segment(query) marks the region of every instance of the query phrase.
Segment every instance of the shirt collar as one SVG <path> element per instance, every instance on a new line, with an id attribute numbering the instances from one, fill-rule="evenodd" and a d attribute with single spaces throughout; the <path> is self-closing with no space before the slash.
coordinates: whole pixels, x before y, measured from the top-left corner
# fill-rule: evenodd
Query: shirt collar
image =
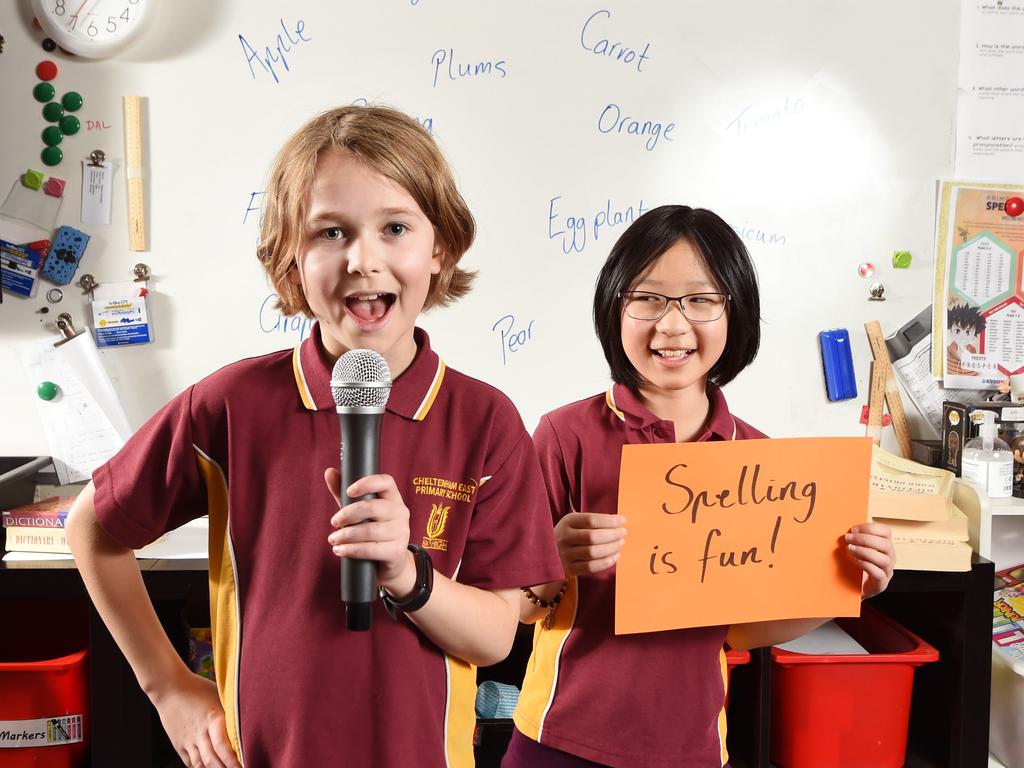
<path id="1" fill-rule="evenodd" d="M 407 419 L 422 420 L 427 416 L 442 386 L 446 369 L 444 361 L 431 349 L 428 334 L 418 327 L 414 330 L 417 352 L 412 363 L 393 383 L 386 410 Z M 333 366 L 321 340 L 318 322 L 313 328 L 310 336 L 294 348 L 292 359 L 295 380 L 299 397 L 306 410 L 334 410 L 335 404 L 330 387 L 330 382 Z"/>
<path id="2" fill-rule="evenodd" d="M 613 413 L 631 429 L 644 429 L 662 421 L 649 410 L 632 390 L 621 384 L 613 384 L 606 393 L 606 404 Z M 698 440 L 716 439 L 725 440 L 735 440 L 736 426 L 735 421 L 731 415 L 724 395 L 718 386 L 709 382 L 707 388 L 710 410 L 710 415 L 705 432 Z"/>

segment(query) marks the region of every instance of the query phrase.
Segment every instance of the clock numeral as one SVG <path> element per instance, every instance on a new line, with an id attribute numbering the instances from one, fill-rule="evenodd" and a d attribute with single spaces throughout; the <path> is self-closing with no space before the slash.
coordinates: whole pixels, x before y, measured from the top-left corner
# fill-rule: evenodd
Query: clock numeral
<path id="1" fill-rule="evenodd" d="M 107 24 L 106 29 L 108 33 L 115 33 L 117 28 L 115 17 L 109 15 Z"/>
<path id="2" fill-rule="evenodd" d="M 87 28 L 87 32 L 91 37 L 95 37 L 99 30 L 92 21 Z"/>
<path id="3" fill-rule="evenodd" d="M 124 11 L 120 14 L 119 18 L 120 18 L 126 22 L 130 21 L 129 15 L 129 11 L 128 7 L 125 7 Z"/>
<path id="4" fill-rule="evenodd" d="M 139 0 L 128 0 L 131 5 L 135 5 L 138 4 Z"/>
<path id="5" fill-rule="evenodd" d="M 62 16 L 66 13 L 66 4 L 65 0 L 55 0 L 54 11 L 55 15 Z"/>
<path id="6" fill-rule="evenodd" d="M 78 18 L 78 14 L 74 14 L 69 17 L 70 21 L 68 28 L 67 26 L 68 31 L 74 31 L 77 25 Z"/>

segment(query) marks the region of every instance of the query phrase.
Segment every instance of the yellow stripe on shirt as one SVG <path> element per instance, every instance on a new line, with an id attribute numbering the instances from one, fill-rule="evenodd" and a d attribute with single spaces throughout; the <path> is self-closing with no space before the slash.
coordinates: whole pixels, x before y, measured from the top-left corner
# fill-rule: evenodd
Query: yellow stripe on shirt
<path id="1" fill-rule="evenodd" d="M 578 586 L 576 576 L 568 579 L 567 590 L 556 609 L 552 626 L 546 629 L 542 620 L 535 624 L 534 643 L 522 690 L 513 718 L 516 726 L 521 733 L 535 741 L 541 741 L 545 717 L 552 704 L 557 683 L 562 650 L 574 625 L 578 600 Z"/>
<path id="2" fill-rule="evenodd" d="M 727 657 L 724 648 L 720 650 L 720 662 L 721 672 L 723 679 L 723 689 L 725 693 L 722 706 L 718 719 L 718 731 L 720 742 L 720 749 L 721 765 L 724 766 L 728 763 L 728 754 L 726 745 L 727 729 L 727 722 L 725 700 L 728 691 L 729 681 L 729 674 Z"/>
<path id="3" fill-rule="evenodd" d="M 427 394 L 418 409 L 413 418 L 417 421 L 425 419 L 433 404 L 440 389 L 446 370 L 446 366 L 443 360 L 438 359 L 438 367 L 433 380 Z"/>
<path id="4" fill-rule="evenodd" d="M 310 393 L 305 380 L 301 365 L 301 358 L 300 351 L 301 345 L 296 345 L 293 351 L 293 371 L 299 393 L 304 406 L 309 410 L 317 410 L 316 405 Z"/>
<path id="5" fill-rule="evenodd" d="M 446 655 L 445 661 L 448 678 L 448 698 L 445 716 L 445 748 L 448 768 L 473 768 L 474 764 L 473 736 L 476 724 L 475 703 L 477 690 L 476 677 L 476 667 L 458 658 Z"/>
<path id="6" fill-rule="evenodd" d="M 229 517 L 227 484 L 221 467 L 200 449 L 193 445 L 207 491 L 209 523 L 209 593 L 215 677 L 221 702 L 225 713 L 225 725 L 230 745 L 241 760 L 242 756 L 237 704 L 240 626 L 234 562 L 234 558 L 228 533 Z"/>
<path id="7" fill-rule="evenodd" d="M 625 421 L 624 413 L 616 406 L 613 393 L 613 388 L 609 387 L 606 393 L 606 403 L 610 410 L 614 412 L 621 421 Z"/>

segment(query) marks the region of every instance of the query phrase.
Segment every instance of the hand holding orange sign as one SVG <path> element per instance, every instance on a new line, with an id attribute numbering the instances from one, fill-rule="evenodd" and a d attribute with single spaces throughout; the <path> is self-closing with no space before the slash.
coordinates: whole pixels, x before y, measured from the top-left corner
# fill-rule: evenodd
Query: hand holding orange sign
<path id="1" fill-rule="evenodd" d="M 630 520 L 630 531 L 616 568 L 616 634 L 789 618 L 859 615 L 861 572 L 840 548 L 841 539 L 851 526 L 867 521 L 871 438 L 797 438 L 785 439 L 624 446 L 620 471 L 619 512 Z"/>

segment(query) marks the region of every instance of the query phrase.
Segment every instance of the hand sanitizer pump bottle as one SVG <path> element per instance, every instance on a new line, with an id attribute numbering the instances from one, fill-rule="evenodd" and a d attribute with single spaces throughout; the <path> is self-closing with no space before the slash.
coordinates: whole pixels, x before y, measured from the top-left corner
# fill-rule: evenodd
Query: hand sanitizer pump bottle
<path id="1" fill-rule="evenodd" d="M 963 451 L 962 460 L 962 477 L 977 487 L 985 490 L 990 498 L 1010 497 L 1012 493 L 1013 465 L 1012 454 L 1008 445 L 997 437 L 997 429 L 994 412 L 984 411 L 979 436 L 968 441 Z"/>

